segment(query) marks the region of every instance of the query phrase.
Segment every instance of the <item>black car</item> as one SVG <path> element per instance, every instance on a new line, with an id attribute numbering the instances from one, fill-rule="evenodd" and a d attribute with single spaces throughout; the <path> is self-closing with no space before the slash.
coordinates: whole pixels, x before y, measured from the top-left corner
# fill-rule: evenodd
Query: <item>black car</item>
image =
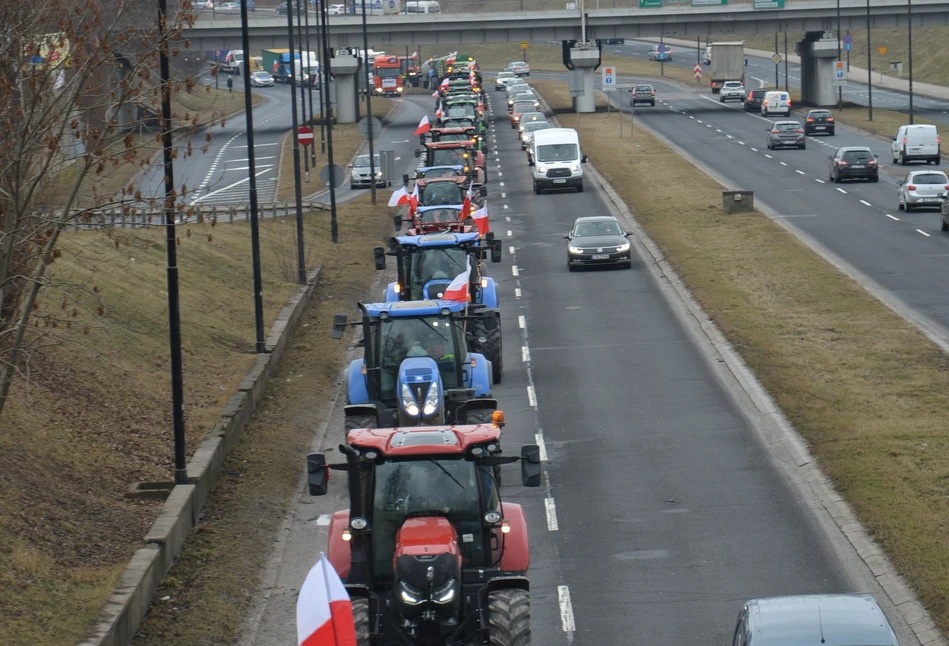
<path id="1" fill-rule="evenodd" d="M 573 272 L 578 266 L 595 265 L 624 265 L 627 269 L 632 267 L 631 246 L 627 238 L 630 234 L 623 229 L 618 221 L 613 216 L 593 216 L 591 217 L 581 217 L 576 220 L 572 230 L 563 236 L 567 240 L 568 268 Z"/>
<path id="2" fill-rule="evenodd" d="M 761 105 L 766 93 L 770 91 L 775 91 L 774 89 L 766 88 L 761 89 L 756 89 L 749 92 L 746 96 L 744 104 L 744 110 L 747 112 L 754 111 L 759 113 L 761 109 Z"/>
<path id="3" fill-rule="evenodd" d="M 872 182 L 879 182 L 878 156 L 873 154 L 870 148 L 862 146 L 840 147 L 830 158 L 829 178 L 831 182 L 839 182 L 849 179 L 866 179 Z"/>
<path id="4" fill-rule="evenodd" d="M 819 134 L 826 134 L 831 136 L 835 134 L 835 119 L 833 115 L 829 110 L 821 109 L 815 109 L 808 112 L 805 121 L 804 127 L 806 135 Z"/>

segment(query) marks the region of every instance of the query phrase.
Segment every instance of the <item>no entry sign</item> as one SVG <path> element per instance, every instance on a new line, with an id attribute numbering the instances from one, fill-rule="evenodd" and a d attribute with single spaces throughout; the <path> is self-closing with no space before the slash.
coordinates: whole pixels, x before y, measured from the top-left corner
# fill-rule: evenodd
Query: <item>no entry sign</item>
<path id="1" fill-rule="evenodd" d="M 298 129 L 298 141 L 300 145 L 306 146 L 312 143 L 314 139 L 314 135 L 312 129 L 306 126 L 303 126 Z"/>

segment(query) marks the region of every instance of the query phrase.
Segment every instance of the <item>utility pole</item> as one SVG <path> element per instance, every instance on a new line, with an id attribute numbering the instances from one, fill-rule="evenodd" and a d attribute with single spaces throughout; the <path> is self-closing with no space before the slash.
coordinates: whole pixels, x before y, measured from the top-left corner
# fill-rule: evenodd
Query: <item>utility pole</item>
<path id="1" fill-rule="evenodd" d="M 908 0 L 908 44 L 909 88 L 909 118 L 910 124 L 914 124 L 914 105 L 913 82 L 913 68 L 912 45 L 912 0 Z"/>
<path id="2" fill-rule="evenodd" d="M 300 96 L 301 122 L 305 125 L 309 125 L 307 117 L 305 87 L 308 84 L 309 52 L 303 52 L 304 40 L 302 30 L 302 25 L 301 8 L 305 16 L 306 10 L 304 3 L 308 0 L 298 0 L 297 7 L 297 21 L 298 43 L 300 47 Z M 303 154 L 305 181 L 309 183 L 309 158 L 304 147 Z M 306 53 L 306 61 L 304 58 L 304 53 Z"/>
<path id="3" fill-rule="evenodd" d="M 873 121 L 872 86 L 872 58 L 871 33 L 870 0 L 867 0 L 866 4 L 867 14 L 867 50 L 868 62 L 867 66 L 868 82 L 868 120 Z M 849 51 L 848 53 L 848 60 L 849 58 Z"/>
<path id="4" fill-rule="evenodd" d="M 321 91 L 320 109 L 321 117 L 320 122 L 321 154 L 326 152 L 325 120 L 324 102 L 322 97 L 323 89 L 323 85 L 321 81 Z M 322 18 L 322 11 L 319 6 L 326 0 L 317 0 L 316 9 L 316 16 L 317 26 L 321 41 L 325 36 L 321 26 Z M 321 43 L 318 49 L 318 57 L 321 77 L 325 77 L 326 73 L 324 65 L 323 54 L 323 48 Z M 314 154 L 315 152 L 315 144 L 314 146 Z"/>
<path id="5" fill-rule="evenodd" d="M 327 135 L 327 160 L 329 168 L 330 182 L 329 188 L 331 213 L 331 238 L 333 243 L 338 243 L 338 229 L 335 188 L 336 189 L 334 165 L 332 133 L 333 112 L 331 103 L 329 86 L 331 73 L 331 52 L 328 42 L 328 10 L 324 2 L 319 2 L 319 10 L 321 14 L 323 34 L 322 42 L 323 52 L 323 58 L 325 62 L 324 79 L 325 90 L 324 94 L 325 114 L 329 120 L 326 131 Z"/>
<path id="6" fill-rule="evenodd" d="M 836 0 L 837 22 L 837 61 L 841 60 L 841 15 L 840 0 Z M 838 110 L 842 109 L 842 87 L 838 87 Z"/>
<path id="7" fill-rule="evenodd" d="M 371 104 L 371 94 L 369 84 L 368 43 L 366 12 L 366 2 L 364 0 L 362 7 L 363 64 L 366 83 L 366 118 L 369 125 L 368 148 L 369 146 L 370 168 L 371 204 L 375 206 L 377 202 L 376 175 L 374 155 L 374 137 L 373 120 Z"/>
<path id="8" fill-rule="evenodd" d="M 291 0 L 287 0 L 288 4 L 287 11 L 290 83 L 293 150 L 294 178 L 296 214 L 298 265 L 297 279 L 300 284 L 306 284 L 306 277 L 303 238 L 302 205 L 302 191 L 300 173 L 300 155 L 298 133 L 298 120 L 296 94 L 294 84 L 296 80 L 294 53 L 294 39 L 292 18 L 293 14 Z"/>
<path id="9" fill-rule="evenodd" d="M 308 83 L 307 91 L 309 102 L 309 113 L 311 123 L 315 116 L 313 108 L 313 88 L 314 82 L 311 77 Z M 308 21 L 308 9 L 304 11 L 304 16 L 306 39 L 306 49 L 308 53 L 312 51 L 310 43 L 310 33 Z M 311 167 L 316 168 L 315 142 L 312 142 L 309 147 L 311 158 Z M 322 71 L 318 63 L 317 72 L 317 84 L 319 81 L 319 76 Z M 311 63 L 308 58 L 307 64 Z"/>
<path id="10" fill-rule="evenodd" d="M 787 32 L 784 32 L 784 63 L 785 71 L 784 69 L 785 79 L 785 91 L 789 93 L 789 89 L 788 58 L 788 43 Z"/>
<path id="11" fill-rule="evenodd" d="M 779 63 L 775 61 L 775 87 L 776 89 L 780 87 L 779 78 Z M 774 42 L 775 43 L 774 47 L 775 55 L 778 56 L 778 35 L 779 34 L 775 33 Z"/>

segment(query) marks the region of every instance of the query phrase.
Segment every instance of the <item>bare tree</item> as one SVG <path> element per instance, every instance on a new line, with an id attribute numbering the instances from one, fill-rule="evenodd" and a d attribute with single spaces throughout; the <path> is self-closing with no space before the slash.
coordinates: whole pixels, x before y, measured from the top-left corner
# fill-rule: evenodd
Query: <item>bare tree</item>
<path id="1" fill-rule="evenodd" d="M 159 35 L 162 28 L 172 42 L 180 42 L 183 25 L 190 21 L 189 2 L 160 28 L 156 5 L 135 0 L 49 0 L 40 4 L 0 0 L 0 416 L 15 378 L 27 374 L 30 352 L 50 342 L 50 337 L 84 319 L 103 315 L 103 306 L 95 286 L 58 284 L 47 269 L 59 258 L 62 231 L 69 225 L 105 225 L 102 208 L 150 199 L 133 185 L 116 192 L 103 188 L 111 170 L 123 164 L 147 164 L 155 149 L 133 134 L 159 111 L 161 92 L 157 70 Z M 194 87 L 194 77 L 185 73 L 197 54 L 188 52 L 192 59 L 168 91 Z M 63 293 L 62 308 L 45 307 L 39 296 L 44 289 Z M 179 122 L 190 119 L 192 127 L 197 126 L 197 115 L 179 115 Z M 171 50 L 172 60 L 183 57 L 178 49 Z"/>

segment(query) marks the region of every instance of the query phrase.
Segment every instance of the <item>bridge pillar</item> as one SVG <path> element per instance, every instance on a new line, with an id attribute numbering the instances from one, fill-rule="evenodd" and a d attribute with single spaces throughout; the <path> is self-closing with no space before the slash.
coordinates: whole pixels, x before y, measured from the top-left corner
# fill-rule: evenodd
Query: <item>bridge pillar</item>
<path id="1" fill-rule="evenodd" d="M 837 102 L 837 91 L 833 84 L 834 78 L 834 62 L 837 58 L 839 45 L 834 32 L 806 32 L 804 40 L 796 43 L 796 50 L 801 58 L 801 79 L 802 95 L 801 100 L 803 105 L 825 107 L 835 106 Z"/>
<path id="2" fill-rule="evenodd" d="M 357 116 L 359 97 L 357 74 L 360 66 L 357 58 L 351 55 L 338 53 L 332 60 L 331 71 L 335 79 L 336 103 L 336 117 L 338 123 L 355 123 Z"/>
<path id="3" fill-rule="evenodd" d="M 578 43 L 578 46 L 570 50 L 570 61 L 574 68 L 571 72 L 573 79 L 571 87 L 581 92 L 578 96 L 573 97 L 573 107 L 577 113 L 590 113 L 595 112 L 595 92 L 594 73 L 600 62 L 600 55 L 599 48 L 594 45 Z"/>

